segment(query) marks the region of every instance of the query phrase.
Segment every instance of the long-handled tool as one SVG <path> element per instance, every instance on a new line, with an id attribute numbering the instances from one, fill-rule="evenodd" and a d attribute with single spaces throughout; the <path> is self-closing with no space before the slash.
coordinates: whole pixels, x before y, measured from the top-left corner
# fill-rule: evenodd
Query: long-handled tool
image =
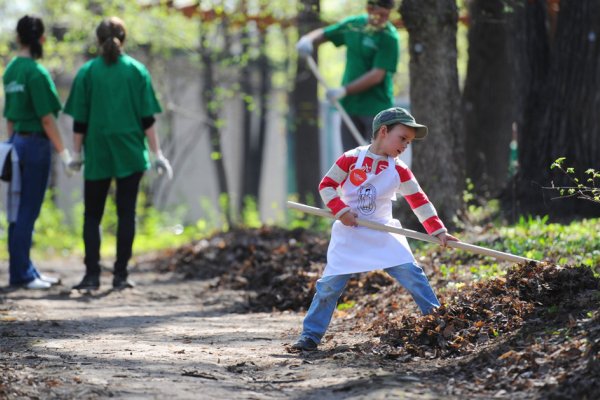
<path id="1" fill-rule="evenodd" d="M 350 117 L 345 110 L 341 105 L 338 100 L 333 100 L 333 104 L 336 108 L 340 114 L 343 121 L 347 126 L 350 130 L 351 133 L 360 146 L 366 145 L 368 143 L 360 133 L 353 122 Z M 329 88 L 326 82 L 321 74 L 315 61 L 312 56 L 308 56 L 306 59 L 308 65 L 311 70 L 316 78 L 323 86 L 326 90 Z"/>
<path id="2" fill-rule="evenodd" d="M 519 263 L 524 262 L 539 262 L 531 259 L 474 245 L 459 241 L 448 241 L 447 244 L 449 247 L 456 248 L 478 254 L 492 257 L 497 259 Z M 440 240 L 436 237 L 419 232 L 407 229 L 394 227 L 365 220 L 357 219 L 358 225 L 381 231 L 400 234 L 410 238 L 437 244 L 440 244 Z M 330 212 L 326 210 L 290 201 L 287 202 L 288 207 L 307 213 L 328 218 L 335 218 Z"/>
<path id="3" fill-rule="evenodd" d="M 362 146 L 369 144 L 360 133 L 351 118 L 337 99 L 332 102 L 340 114 L 343 121 L 349 129 L 352 135 L 359 145 Z M 312 56 L 308 56 L 306 59 L 308 65 L 315 77 L 323 86 L 326 90 L 330 88 L 321 74 L 315 61 Z M 410 146 L 401 154 L 400 159 L 406 163 L 410 167 L 412 163 L 412 151 Z"/>

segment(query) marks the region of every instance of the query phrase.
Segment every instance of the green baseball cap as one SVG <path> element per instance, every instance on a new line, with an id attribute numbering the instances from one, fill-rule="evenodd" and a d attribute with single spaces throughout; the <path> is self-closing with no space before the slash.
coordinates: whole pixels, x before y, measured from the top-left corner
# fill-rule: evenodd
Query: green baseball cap
<path id="1" fill-rule="evenodd" d="M 373 134 L 374 136 L 381 126 L 386 125 L 390 125 L 400 123 L 407 126 L 415 128 L 415 139 L 423 139 L 428 133 L 428 128 L 424 125 L 417 123 L 412 115 L 406 110 L 400 107 L 393 107 L 379 112 L 374 118 L 372 126 Z"/>

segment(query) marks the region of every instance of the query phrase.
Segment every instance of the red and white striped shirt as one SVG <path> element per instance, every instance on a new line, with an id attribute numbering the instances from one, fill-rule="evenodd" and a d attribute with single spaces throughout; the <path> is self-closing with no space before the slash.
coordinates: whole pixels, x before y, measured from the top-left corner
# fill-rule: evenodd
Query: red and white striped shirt
<path id="1" fill-rule="evenodd" d="M 406 199 L 409 205 L 429 235 L 436 235 L 447 230 L 437 214 L 435 208 L 421 188 L 410 169 L 401 161 L 397 157 L 395 167 L 400 179 L 400 183 L 396 191 Z M 349 173 L 355 166 L 361 149 L 357 148 L 346 152 L 336 161 L 321 181 L 319 185 L 319 192 L 324 202 L 337 219 L 351 208 L 341 199 L 337 189 L 343 184 L 348 177 Z M 376 155 L 368 151 L 363 162 L 363 166 L 368 174 L 374 169 L 377 175 L 388 167 L 387 157 Z"/>

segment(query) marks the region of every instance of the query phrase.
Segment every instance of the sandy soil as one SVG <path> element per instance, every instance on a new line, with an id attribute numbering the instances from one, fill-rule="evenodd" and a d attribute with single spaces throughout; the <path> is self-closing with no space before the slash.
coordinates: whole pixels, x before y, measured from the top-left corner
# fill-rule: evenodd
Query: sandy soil
<path id="1" fill-rule="evenodd" d="M 0 386 L 0 398 L 82 399 L 371 399 L 406 398 L 411 399 L 456 398 L 447 388 L 447 382 L 430 370 L 445 367 L 434 360 L 405 364 L 368 355 L 355 350 L 374 338 L 351 330 L 352 322 L 339 317 L 334 321 L 324 344 L 316 353 L 290 354 L 285 349 L 299 334 L 303 313 L 244 313 L 244 292 L 217 290 L 210 288 L 211 281 L 182 281 L 168 274 L 156 274 L 148 264 L 132 269 L 131 278 L 139 284 L 134 289 L 118 292 L 110 291 L 111 277 L 110 271 L 103 272 L 101 289 L 91 295 L 67 290 L 81 278 L 83 267 L 77 259 L 43 263 L 41 271 L 62 276 L 64 284 L 49 291 L 14 290 L 6 287 L 0 288 L 0 367 L 4 371 Z M 0 266 L 0 276 L 7 277 L 7 265 L 4 261 Z"/>

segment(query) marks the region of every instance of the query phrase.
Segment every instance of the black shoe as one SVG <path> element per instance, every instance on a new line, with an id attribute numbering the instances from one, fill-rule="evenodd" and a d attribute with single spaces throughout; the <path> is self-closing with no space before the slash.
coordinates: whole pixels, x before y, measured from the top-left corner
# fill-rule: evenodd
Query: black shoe
<path id="1" fill-rule="evenodd" d="M 300 351 L 314 351 L 318 348 L 318 344 L 310 338 L 302 337 L 296 341 L 291 347 L 293 350 Z"/>
<path id="2" fill-rule="evenodd" d="M 78 285 L 73 286 L 73 289 L 78 290 L 95 290 L 99 289 L 100 284 L 99 275 L 93 274 L 85 274 L 85 275 L 82 280 Z"/>
<path id="3" fill-rule="evenodd" d="M 126 289 L 135 287 L 135 283 L 125 277 L 117 276 L 116 275 L 113 279 L 113 289 L 118 290 Z"/>

